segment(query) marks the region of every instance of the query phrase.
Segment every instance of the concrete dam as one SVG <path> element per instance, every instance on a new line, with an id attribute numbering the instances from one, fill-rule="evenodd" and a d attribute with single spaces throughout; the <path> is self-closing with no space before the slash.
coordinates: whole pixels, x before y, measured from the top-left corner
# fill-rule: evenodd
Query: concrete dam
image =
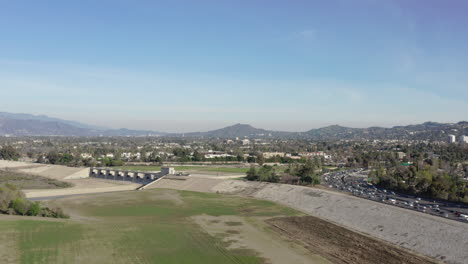
<path id="1" fill-rule="evenodd" d="M 148 184 L 159 179 L 164 176 L 169 175 L 175 175 L 175 171 L 174 168 L 166 167 L 161 168 L 161 172 L 136 171 L 124 170 L 105 168 L 98 168 L 92 167 L 89 171 L 89 177 L 105 179 L 111 180 L 126 181 L 132 182 L 140 184 Z"/>

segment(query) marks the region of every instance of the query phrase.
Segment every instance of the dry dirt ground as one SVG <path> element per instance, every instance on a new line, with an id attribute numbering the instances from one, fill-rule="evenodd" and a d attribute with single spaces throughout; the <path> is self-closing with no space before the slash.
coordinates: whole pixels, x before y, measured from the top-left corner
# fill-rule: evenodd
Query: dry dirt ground
<path id="1" fill-rule="evenodd" d="M 397 264 L 402 263 L 411 264 L 438 263 L 435 261 L 423 256 L 419 256 L 395 246 L 346 229 L 315 217 L 308 216 L 302 217 L 293 217 L 275 218 L 265 221 L 269 224 L 277 231 L 292 240 L 305 244 L 308 249 L 312 252 L 320 255 L 337 264 L 346 263 L 372 264 L 376 263 L 387 264 Z"/>
<path id="2" fill-rule="evenodd" d="M 320 252 L 314 252 L 310 254 L 307 249 L 299 244 L 286 241 L 283 237 L 279 237 L 271 232 L 266 232 L 263 220 L 256 218 L 250 218 L 248 222 L 244 217 L 234 216 L 220 216 L 198 215 L 191 218 L 208 233 L 213 236 L 221 238 L 229 250 L 253 250 L 256 252 L 270 264 L 282 264 L 287 263 L 291 264 L 324 263 L 332 263 L 327 260 L 319 256 Z"/>
<path id="3" fill-rule="evenodd" d="M 106 192 L 123 191 L 134 190 L 142 185 L 136 184 L 130 182 L 88 178 L 89 168 L 79 168 L 56 165 L 50 165 L 30 163 L 10 161 L 0 160 L 0 169 L 15 172 L 32 175 L 35 175 L 66 182 L 71 183 L 73 186 L 69 188 L 55 189 L 54 190 L 30 189 L 23 190 L 27 198 L 34 198 L 83 194 Z"/>

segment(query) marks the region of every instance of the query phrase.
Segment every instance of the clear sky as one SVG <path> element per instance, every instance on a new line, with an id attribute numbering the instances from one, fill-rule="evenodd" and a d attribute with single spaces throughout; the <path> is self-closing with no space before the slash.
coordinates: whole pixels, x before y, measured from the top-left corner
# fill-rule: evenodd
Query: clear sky
<path id="1" fill-rule="evenodd" d="M 184 1 L 114 0 L 46 1 L 0 0 L 0 111 L 42 114 L 104 126 L 165 131 L 183 131 L 206 130 L 240 122 L 270 129 L 302 131 L 326 125 L 337 124 L 358 127 L 375 125 L 390 126 L 428 121 L 451 122 L 468 120 L 468 0 L 400 0 L 254 1 L 190 0 Z"/>

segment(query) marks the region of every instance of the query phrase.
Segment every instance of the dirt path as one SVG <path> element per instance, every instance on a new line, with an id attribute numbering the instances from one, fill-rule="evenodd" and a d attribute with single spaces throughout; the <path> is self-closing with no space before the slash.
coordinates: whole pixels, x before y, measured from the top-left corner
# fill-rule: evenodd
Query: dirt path
<path id="1" fill-rule="evenodd" d="M 376 263 L 387 264 L 394 264 L 403 263 L 410 264 L 439 263 L 426 257 L 416 255 L 413 253 L 395 246 L 349 230 L 318 218 L 309 216 L 303 217 L 294 217 L 276 218 L 265 221 L 272 226 L 275 230 L 293 240 L 305 244 L 310 251 L 321 255 L 334 263 L 349 263 L 372 264 Z"/>
<path id="2" fill-rule="evenodd" d="M 275 237 L 275 235 L 267 232 L 260 227 L 254 226 L 242 217 L 236 216 L 218 216 L 200 215 L 191 218 L 208 233 L 213 236 L 222 238 L 228 249 L 233 250 L 253 250 L 258 253 L 260 257 L 264 258 L 266 263 L 275 264 L 313 264 L 330 263 L 329 261 L 315 254 L 310 253 L 303 247 L 299 245 L 287 242 L 280 237 Z"/>

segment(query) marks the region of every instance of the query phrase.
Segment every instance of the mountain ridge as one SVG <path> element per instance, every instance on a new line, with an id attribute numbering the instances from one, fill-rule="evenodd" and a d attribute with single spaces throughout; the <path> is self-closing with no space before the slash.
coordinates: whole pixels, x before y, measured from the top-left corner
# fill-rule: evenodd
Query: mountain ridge
<path id="1" fill-rule="evenodd" d="M 4 112 L 0 112 L 0 135 L 23 136 L 161 136 L 184 137 L 225 138 L 264 137 L 289 138 L 304 138 L 314 140 L 367 139 L 417 139 L 440 140 L 447 137 L 448 134 L 461 135 L 461 134 L 468 135 L 468 121 L 462 121 L 455 123 L 441 123 L 428 121 L 421 124 L 414 124 L 403 126 L 396 126 L 389 128 L 382 127 L 354 128 L 337 125 L 332 125 L 313 129 L 303 132 L 291 132 L 268 130 L 254 127 L 249 124 L 243 124 L 239 123 L 218 129 L 202 132 L 178 133 L 169 133 L 146 130 L 134 130 L 125 128 L 117 129 L 108 129 L 101 127 L 97 127 L 73 121 L 65 120 L 41 115 L 15 114 Z"/>

